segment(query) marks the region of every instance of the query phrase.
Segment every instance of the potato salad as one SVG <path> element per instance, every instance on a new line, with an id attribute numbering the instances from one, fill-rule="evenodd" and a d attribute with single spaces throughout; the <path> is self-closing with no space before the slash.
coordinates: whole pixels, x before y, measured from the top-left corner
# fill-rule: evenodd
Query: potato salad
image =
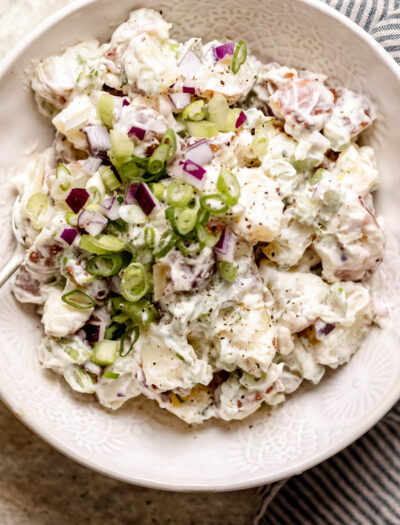
<path id="1" fill-rule="evenodd" d="M 41 365 L 63 376 L 73 391 L 95 395 L 102 406 L 116 410 L 130 399 L 143 394 L 188 423 L 201 423 L 210 418 L 243 419 L 264 404 L 273 406 L 283 402 L 304 381 L 319 384 L 327 367 L 334 368 L 347 362 L 361 344 L 375 318 L 366 278 L 382 259 L 384 236 L 380 219 L 375 216 L 372 195 L 378 184 L 378 172 L 372 147 L 358 145 L 359 134 L 375 121 L 374 109 L 367 98 L 346 88 L 332 88 L 322 74 L 272 63 L 264 64 L 251 54 L 244 41 L 218 40 L 204 42 L 198 37 L 180 43 L 170 36 L 171 25 L 156 10 L 138 9 L 114 32 L 109 42 L 85 41 L 41 61 L 33 73 L 32 86 L 39 110 L 50 119 L 56 131 L 53 146 L 34 156 L 14 180 L 19 193 L 13 215 L 15 234 L 26 249 L 26 257 L 14 277 L 13 290 L 18 302 L 36 304 L 45 331 L 38 351 Z"/>

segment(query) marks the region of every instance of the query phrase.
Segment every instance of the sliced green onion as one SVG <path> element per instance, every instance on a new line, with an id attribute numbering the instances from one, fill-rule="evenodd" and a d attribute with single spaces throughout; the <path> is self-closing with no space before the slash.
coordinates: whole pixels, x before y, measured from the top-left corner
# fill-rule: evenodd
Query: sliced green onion
<path id="1" fill-rule="evenodd" d="M 148 165 L 149 159 L 150 158 L 144 157 L 144 158 L 133 155 L 132 158 L 132 160 L 136 163 L 138 167 L 143 169 L 146 170 Z"/>
<path id="2" fill-rule="evenodd" d="M 103 375 L 104 378 L 113 379 L 118 379 L 120 375 L 121 374 L 111 371 L 105 371 Z"/>
<path id="3" fill-rule="evenodd" d="M 207 121 L 203 121 L 197 122 L 193 121 L 189 121 L 185 124 L 187 125 L 188 132 L 192 137 L 199 138 L 212 138 L 218 136 L 219 130 L 215 123 Z"/>
<path id="4" fill-rule="evenodd" d="M 109 128 L 112 128 L 114 119 L 113 110 L 114 112 L 114 101 L 112 96 L 106 93 L 102 93 L 98 101 L 97 108 L 97 113 L 99 117 L 103 124 Z"/>
<path id="5" fill-rule="evenodd" d="M 184 208 L 179 214 L 176 220 L 176 225 L 178 232 L 182 235 L 186 235 L 192 231 L 196 225 L 197 221 L 197 214 L 195 210 L 188 208 Z"/>
<path id="6" fill-rule="evenodd" d="M 198 217 L 198 223 L 202 225 L 204 225 L 210 218 L 210 212 L 204 208 L 200 207 L 197 213 Z"/>
<path id="7" fill-rule="evenodd" d="M 125 163 L 129 161 L 133 153 L 134 148 L 134 144 L 129 138 L 127 134 L 117 130 L 111 129 L 110 134 L 111 149 L 109 152 L 109 156 L 114 165 L 118 167 Z"/>
<path id="8" fill-rule="evenodd" d="M 86 185 L 86 189 L 90 195 L 90 199 L 93 204 L 98 204 L 104 199 L 106 191 L 101 177 L 99 172 L 91 177 L 88 181 Z"/>
<path id="9" fill-rule="evenodd" d="M 65 192 L 66 191 L 71 187 L 71 174 L 69 169 L 64 164 L 60 163 L 57 165 L 56 172 L 56 176 L 57 182 L 61 190 Z"/>
<path id="10" fill-rule="evenodd" d="M 108 277 L 117 274 L 120 270 L 122 266 L 123 260 L 120 254 L 108 254 L 106 255 L 98 255 L 89 260 L 86 264 L 86 270 L 89 274 L 97 276 Z"/>
<path id="11" fill-rule="evenodd" d="M 34 193 L 29 199 L 26 205 L 26 209 L 28 216 L 31 221 L 34 228 L 39 229 L 43 227 L 42 221 L 40 220 L 46 212 L 48 208 L 49 204 L 49 199 L 45 194 L 41 193 Z"/>
<path id="12" fill-rule="evenodd" d="M 157 183 L 156 181 L 155 183 L 151 183 L 151 184 L 150 188 L 154 196 L 159 200 L 163 200 L 164 195 L 166 186 L 162 183 Z"/>
<path id="13" fill-rule="evenodd" d="M 217 189 L 225 196 L 227 201 L 230 206 L 237 204 L 240 194 L 240 185 L 236 176 L 230 171 L 222 166 L 217 182 Z"/>
<path id="14" fill-rule="evenodd" d="M 168 155 L 166 159 L 167 160 L 171 160 L 175 155 L 177 148 L 177 142 L 175 133 L 172 128 L 168 128 L 164 134 L 161 140 L 161 145 L 168 145 L 169 147 Z"/>
<path id="15" fill-rule="evenodd" d="M 152 154 L 149 159 L 147 170 L 150 174 L 156 174 L 160 172 L 163 168 L 166 161 L 169 155 L 170 145 L 166 144 L 161 144 L 157 148 Z"/>
<path id="16" fill-rule="evenodd" d="M 123 321 L 119 322 L 118 321 L 114 322 L 115 318 L 113 318 L 113 322 L 108 325 L 105 331 L 105 339 L 118 339 L 124 334 L 126 329 L 125 325 L 120 323 L 125 323 L 125 322 L 128 318 L 128 316 L 124 314 L 118 314 L 120 315 L 115 317 L 120 317 L 124 316 L 124 317 Z"/>
<path id="17" fill-rule="evenodd" d="M 87 251 L 96 255 L 105 255 L 111 252 L 118 252 L 122 251 L 125 247 L 125 243 L 118 238 L 111 235 L 102 235 L 95 237 L 85 234 L 80 237 L 79 246 L 83 249 Z"/>
<path id="18" fill-rule="evenodd" d="M 94 383 L 92 378 L 88 372 L 75 364 L 65 368 L 64 373 L 64 377 L 65 379 L 72 389 L 81 393 L 94 394 Z"/>
<path id="19" fill-rule="evenodd" d="M 176 207 L 186 207 L 192 198 L 194 193 L 193 186 L 189 185 L 182 181 L 178 180 L 179 181 L 174 181 L 169 184 L 167 190 L 167 201 L 171 206 Z"/>
<path id="20" fill-rule="evenodd" d="M 121 310 L 123 314 L 126 314 L 130 320 L 134 323 L 139 325 L 146 324 L 150 323 L 157 319 L 157 311 L 152 303 L 145 299 L 142 299 L 134 303 L 127 301 L 121 297 L 116 297 L 112 299 L 113 306 L 118 310 Z"/>
<path id="21" fill-rule="evenodd" d="M 118 171 L 118 172 L 122 179 L 129 180 L 134 180 L 138 179 L 144 174 L 144 170 L 141 168 L 139 168 L 134 160 L 131 160 L 117 167 Z"/>
<path id="22" fill-rule="evenodd" d="M 212 194 L 208 195 L 200 197 L 200 203 L 202 207 L 214 215 L 223 213 L 228 210 L 229 206 L 226 197 L 222 195 L 218 194 Z"/>
<path id="23" fill-rule="evenodd" d="M 186 256 L 189 255 L 193 255 L 197 254 L 201 251 L 203 247 L 199 241 L 191 241 L 183 239 L 179 239 L 177 243 L 177 247 L 182 254 Z"/>
<path id="24" fill-rule="evenodd" d="M 153 227 L 147 226 L 144 230 L 144 240 L 147 246 L 148 245 L 150 247 L 154 247 L 155 237 L 155 231 Z"/>
<path id="25" fill-rule="evenodd" d="M 166 230 L 162 235 L 155 251 L 154 252 L 154 257 L 159 258 L 163 257 L 176 245 L 176 237 L 175 233 L 171 230 Z"/>
<path id="26" fill-rule="evenodd" d="M 106 166 L 102 168 L 101 168 L 99 172 L 102 180 L 105 185 L 110 191 L 114 191 L 115 190 L 121 186 L 121 183 L 116 176 L 110 166 Z"/>
<path id="27" fill-rule="evenodd" d="M 119 324 L 124 324 L 129 318 L 129 316 L 127 314 L 121 313 L 112 318 L 112 321 Z M 113 339 L 115 339 L 114 337 Z"/>
<path id="28" fill-rule="evenodd" d="M 92 297 L 78 289 L 75 289 L 66 293 L 61 297 L 64 302 L 70 306 L 79 309 L 87 309 L 91 308 L 95 306 L 95 301 Z"/>
<path id="29" fill-rule="evenodd" d="M 176 221 L 176 217 L 177 209 L 170 206 L 165 211 L 165 215 L 166 219 L 170 222 L 172 229 L 175 233 L 179 233 L 177 228 Z"/>
<path id="30" fill-rule="evenodd" d="M 244 41 L 239 41 L 236 46 L 235 49 L 232 61 L 232 73 L 237 74 L 241 66 L 245 63 L 247 56 L 247 47 Z"/>
<path id="31" fill-rule="evenodd" d="M 143 264 L 135 262 L 124 268 L 121 279 L 121 295 L 128 301 L 135 302 L 142 298 L 149 290 L 149 281 L 146 269 Z"/>
<path id="32" fill-rule="evenodd" d="M 93 352 L 91 356 L 91 361 L 100 366 L 108 366 L 113 365 L 116 359 L 118 347 L 118 341 L 103 339 L 102 341 L 95 343 L 93 348 Z"/>
<path id="33" fill-rule="evenodd" d="M 199 241 L 202 246 L 214 247 L 218 242 L 221 235 L 221 232 L 218 233 L 220 234 L 214 235 L 207 230 L 203 225 L 199 224 L 196 229 L 197 237 Z"/>
<path id="34" fill-rule="evenodd" d="M 65 219 L 68 224 L 72 226 L 77 226 L 78 216 L 78 214 L 76 214 L 71 211 L 67 211 L 65 214 Z"/>
<path id="35" fill-rule="evenodd" d="M 224 261 L 219 261 L 218 266 L 219 273 L 224 280 L 231 283 L 235 281 L 237 277 L 238 265 L 235 263 Z"/>
<path id="36" fill-rule="evenodd" d="M 187 120 L 196 121 L 200 121 L 204 119 L 205 117 L 204 105 L 204 101 L 202 100 L 197 100 L 185 107 L 182 113 L 182 117 Z"/>
<path id="37" fill-rule="evenodd" d="M 123 336 L 121 339 L 119 353 L 120 357 L 125 357 L 130 353 L 138 339 L 139 339 L 140 331 L 138 326 L 134 326 L 133 329 L 134 337 L 129 348 L 127 352 L 124 352 L 124 343 L 127 336 Z M 131 341 L 132 339 L 132 334 L 131 336 Z"/>

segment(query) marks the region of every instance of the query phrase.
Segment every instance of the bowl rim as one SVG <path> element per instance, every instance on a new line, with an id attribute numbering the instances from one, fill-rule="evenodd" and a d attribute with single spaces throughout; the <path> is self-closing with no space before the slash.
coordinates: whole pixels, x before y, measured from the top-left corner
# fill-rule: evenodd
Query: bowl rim
<path id="1" fill-rule="evenodd" d="M 172 480 L 168 482 L 142 476 L 124 474 L 100 462 L 92 460 L 55 437 L 47 430 L 28 416 L 24 417 L 13 408 L 12 402 L 0 383 L 0 399 L 18 419 L 36 435 L 67 457 L 88 468 L 117 480 L 150 488 L 169 491 L 192 492 L 218 492 L 247 489 L 282 480 L 301 473 L 308 469 L 313 467 L 338 453 L 358 439 L 374 426 L 394 405 L 400 398 L 400 377 L 391 390 L 374 410 L 361 422 L 356 427 L 350 437 L 342 438 L 319 453 L 314 454 L 312 458 L 305 461 L 301 469 L 289 466 L 283 469 L 279 474 L 269 478 L 266 474 L 253 476 L 246 474 L 246 479 L 225 484 L 197 483 L 188 484 L 176 483 Z M 98 0 L 76 0 L 55 12 L 44 20 L 17 43 L 6 55 L 0 63 L 0 82 L 2 82 L 9 70 L 34 41 L 65 17 L 89 5 L 94 3 Z M 384 48 L 369 34 L 354 22 L 343 14 L 320 0 L 294 0 L 298 3 L 320 12 L 352 31 L 375 53 L 397 79 L 400 86 L 400 67 Z"/>

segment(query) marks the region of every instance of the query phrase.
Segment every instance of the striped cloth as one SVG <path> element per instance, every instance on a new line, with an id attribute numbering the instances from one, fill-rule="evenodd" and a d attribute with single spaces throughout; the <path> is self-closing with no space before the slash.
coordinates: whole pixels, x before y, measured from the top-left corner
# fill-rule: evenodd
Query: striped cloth
<path id="1" fill-rule="evenodd" d="M 259 506 L 253 525 L 400 525 L 400 401 L 375 427 L 344 451 L 301 475 L 259 488 Z M 367 31 L 400 63 L 400 0 L 321 0 L 345 14 Z"/>

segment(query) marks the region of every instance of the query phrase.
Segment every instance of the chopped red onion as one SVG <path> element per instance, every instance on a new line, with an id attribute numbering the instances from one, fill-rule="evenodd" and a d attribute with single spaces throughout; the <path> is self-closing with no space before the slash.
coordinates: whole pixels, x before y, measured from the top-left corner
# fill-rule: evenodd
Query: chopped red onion
<path id="1" fill-rule="evenodd" d="M 141 182 L 139 183 L 133 183 L 129 186 L 126 197 L 126 203 L 129 204 L 137 203 L 145 214 L 149 216 L 152 211 L 158 204 L 158 202 L 149 188 L 146 183 Z"/>
<path id="2" fill-rule="evenodd" d="M 136 193 L 136 192 L 140 184 L 141 183 L 131 183 L 128 188 L 125 197 L 125 203 L 130 205 L 131 204 L 137 204 L 136 197 L 135 199 Z"/>
<path id="3" fill-rule="evenodd" d="M 78 234 L 77 230 L 73 228 L 65 228 L 61 234 L 60 236 L 67 244 L 72 245 L 75 239 Z"/>
<path id="4" fill-rule="evenodd" d="M 317 319 L 314 324 L 315 333 L 315 337 L 319 340 L 323 339 L 326 336 L 334 330 L 335 326 L 335 324 L 330 323 L 326 323 L 323 321 L 319 319 Z"/>
<path id="5" fill-rule="evenodd" d="M 122 106 L 124 107 L 125 106 L 129 106 L 130 104 L 129 100 L 126 98 L 124 98 L 122 102 Z"/>
<path id="6" fill-rule="evenodd" d="M 146 130 L 135 126 L 132 126 L 129 131 L 128 134 L 129 137 L 133 135 L 135 135 L 139 140 L 143 140 L 145 136 L 146 132 Z"/>
<path id="7" fill-rule="evenodd" d="M 191 98 L 189 93 L 173 93 L 168 96 L 175 107 L 177 109 L 182 109 L 188 106 L 191 102 Z"/>
<path id="8" fill-rule="evenodd" d="M 83 127 L 83 130 L 86 135 L 89 146 L 90 151 L 92 156 L 101 158 L 102 159 L 107 157 L 107 151 L 111 149 L 110 137 L 107 129 L 105 126 L 95 125 Z"/>
<path id="9" fill-rule="evenodd" d="M 196 142 L 192 145 L 186 150 L 185 155 L 186 159 L 191 161 L 199 165 L 199 166 L 203 166 L 209 163 L 215 157 L 207 139 L 203 139 Z"/>
<path id="10" fill-rule="evenodd" d="M 226 228 L 222 233 L 220 238 L 217 244 L 215 245 L 214 250 L 220 259 L 229 262 L 233 262 L 236 245 L 236 236 Z"/>
<path id="11" fill-rule="evenodd" d="M 243 125 L 247 118 L 246 114 L 242 111 L 241 112 L 238 117 L 236 122 L 235 127 L 236 129 Z"/>
<path id="12" fill-rule="evenodd" d="M 107 198 L 103 200 L 100 204 L 100 205 L 104 210 L 104 214 L 111 220 L 117 220 L 119 217 L 119 206 L 120 206 L 118 201 L 117 198 L 113 197 L 107 197 Z"/>
<path id="13" fill-rule="evenodd" d="M 85 229 L 88 234 L 95 236 L 101 233 L 108 224 L 108 220 L 102 214 L 98 212 L 92 213 L 85 210 L 79 214 L 77 222 L 78 226 Z"/>
<path id="14" fill-rule="evenodd" d="M 213 51 L 215 58 L 217 61 L 222 59 L 227 55 L 232 55 L 234 54 L 235 46 L 234 42 L 231 42 L 224 44 L 213 48 Z"/>
<path id="15" fill-rule="evenodd" d="M 184 86 L 182 87 L 183 93 L 187 93 L 192 94 L 194 95 L 196 90 L 195 91 L 195 87 Z"/>
<path id="16" fill-rule="evenodd" d="M 82 169 L 87 173 L 92 175 L 96 173 L 100 166 L 102 162 L 100 158 L 92 157 L 88 157 L 87 159 L 82 166 Z"/>
<path id="17" fill-rule="evenodd" d="M 200 58 L 190 49 L 189 49 L 182 59 L 178 66 L 182 73 L 184 77 L 190 79 L 194 77 L 199 69 L 201 68 L 203 64 Z"/>
<path id="18" fill-rule="evenodd" d="M 87 190 L 83 188 L 73 188 L 69 193 L 66 199 L 66 202 L 71 209 L 74 213 L 78 213 L 86 203 L 89 198 L 89 194 Z"/>
<path id="19" fill-rule="evenodd" d="M 92 321 L 87 323 L 83 326 L 83 330 L 85 331 L 87 341 L 94 342 L 98 342 L 104 339 L 105 328 L 104 323 Z"/>
<path id="20" fill-rule="evenodd" d="M 117 198 L 115 197 L 107 197 L 107 198 L 103 200 L 100 204 L 101 207 L 104 208 L 104 215 L 110 219 L 110 221 L 116 221 L 119 217 L 119 203 Z"/>

